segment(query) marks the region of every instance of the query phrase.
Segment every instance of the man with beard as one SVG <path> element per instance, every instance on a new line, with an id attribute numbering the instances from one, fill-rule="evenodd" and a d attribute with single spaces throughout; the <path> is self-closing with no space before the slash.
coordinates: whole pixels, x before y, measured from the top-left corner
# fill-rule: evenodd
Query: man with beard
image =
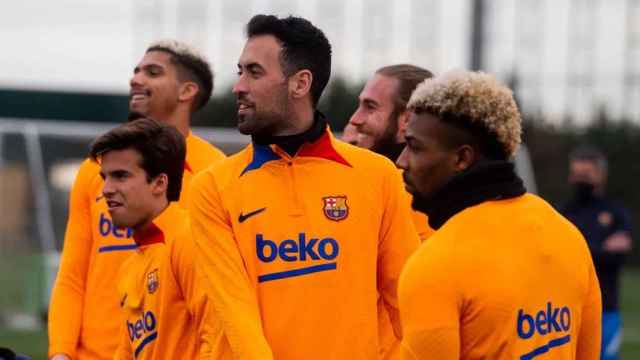
<path id="1" fill-rule="evenodd" d="M 398 64 L 379 68 L 367 83 L 359 96 L 358 107 L 350 119 L 345 131 L 348 136 L 347 127 L 351 127 L 356 131 L 351 136 L 357 146 L 369 149 L 386 157 L 395 162 L 405 146 L 404 136 L 409 113 L 405 108 L 413 91 L 419 83 L 433 76 L 430 71 L 410 64 Z M 423 213 L 414 212 L 413 216 L 414 224 L 421 240 L 425 241 L 433 231 L 428 227 L 427 218 Z M 407 202 L 411 203 L 411 198 L 408 194 Z"/>
<path id="2" fill-rule="evenodd" d="M 400 175 L 392 162 L 381 156 L 334 139 L 323 115 L 315 109 L 330 76 L 331 47 L 323 32 L 303 18 L 257 15 L 248 22 L 246 43 L 238 63 L 238 78 L 233 90 L 238 97 L 238 131 L 252 136 L 252 144 L 237 154 L 203 172 L 194 180 L 190 208 L 194 237 L 200 249 L 201 263 L 208 282 L 207 290 L 224 325 L 224 332 L 236 359 L 375 359 L 379 357 L 377 300 L 380 295 L 393 325 L 389 329 L 397 339 L 401 337 L 396 295 L 397 279 L 407 257 L 417 246 L 419 241 L 410 219 L 410 209 L 404 198 Z"/>
<path id="3" fill-rule="evenodd" d="M 527 193 L 511 161 L 520 142 L 521 118 L 511 91 L 487 74 L 462 71 L 453 71 L 425 81 L 416 88 L 408 105 L 410 112 L 406 133 L 407 145 L 398 159 L 408 191 L 414 195 L 413 207 L 426 213 L 435 232 L 408 260 L 402 272 L 398 292 L 403 332 L 402 352 L 405 359 L 463 360 L 468 359 L 532 359 L 544 353 L 545 359 L 599 359 L 601 300 L 597 277 L 586 242 L 578 230 L 540 197 Z"/>
<path id="4" fill-rule="evenodd" d="M 88 159 L 81 165 L 71 192 L 68 221 L 59 270 L 53 290 L 49 311 L 49 356 L 55 359 L 111 359 L 118 344 L 120 319 L 119 299 L 117 295 L 117 273 L 122 263 L 136 247 L 131 229 L 120 228 L 113 224 L 102 191 L 103 181 L 99 175 L 100 165 Z M 186 139 L 186 157 L 181 197 L 179 202 L 183 207 L 188 198 L 190 181 L 195 174 L 224 157 L 223 153 L 202 139 L 193 135 L 190 130 L 191 115 L 208 102 L 213 89 L 213 75 L 206 59 L 191 47 L 175 41 L 161 41 L 150 46 L 137 66 L 130 81 L 130 119 L 146 116 L 176 127 Z"/>
<path id="5" fill-rule="evenodd" d="M 600 285 L 603 305 L 601 360 L 617 360 L 622 337 L 622 323 L 619 311 L 619 276 L 625 255 L 631 251 L 632 245 L 630 217 L 627 210 L 609 199 L 605 195 L 605 190 L 608 168 L 606 156 L 598 149 L 591 146 L 583 146 L 574 150 L 569 156 L 569 183 L 574 187 L 574 197 L 564 208 L 563 213 L 585 236 L 593 258 Z"/>

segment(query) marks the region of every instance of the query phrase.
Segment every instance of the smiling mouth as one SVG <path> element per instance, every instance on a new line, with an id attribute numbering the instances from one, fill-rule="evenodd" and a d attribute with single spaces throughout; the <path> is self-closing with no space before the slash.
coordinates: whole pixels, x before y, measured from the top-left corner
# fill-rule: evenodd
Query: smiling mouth
<path id="1" fill-rule="evenodd" d="M 115 201 L 111 200 L 107 200 L 106 202 L 108 207 L 108 210 L 111 211 L 122 207 L 123 205 L 122 203 Z"/>
<path id="2" fill-rule="evenodd" d="M 239 115 L 245 114 L 251 111 L 252 108 L 253 110 L 253 106 L 246 103 L 238 103 L 238 109 L 237 111 Z"/>
<path id="3" fill-rule="evenodd" d="M 130 93 L 130 102 L 139 102 L 148 100 L 151 94 L 149 90 L 135 90 Z"/>

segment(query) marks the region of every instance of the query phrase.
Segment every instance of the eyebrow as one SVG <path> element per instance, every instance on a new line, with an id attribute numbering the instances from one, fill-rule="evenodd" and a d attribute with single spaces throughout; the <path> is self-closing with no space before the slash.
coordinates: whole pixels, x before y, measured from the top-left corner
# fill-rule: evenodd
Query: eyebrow
<path id="1" fill-rule="evenodd" d="M 258 63 L 256 62 L 253 62 L 243 65 L 239 63 L 237 65 L 239 70 L 241 70 L 244 68 L 249 69 L 247 70 L 255 69 L 264 70 L 264 67 Z"/>
<path id="2" fill-rule="evenodd" d="M 163 70 L 164 70 L 164 67 L 162 65 L 154 63 L 149 63 L 151 64 L 147 64 L 141 65 L 143 66 L 137 65 L 134 69 L 134 73 L 139 72 L 141 69 L 156 68 Z"/>
<path id="3" fill-rule="evenodd" d="M 366 98 L 362 100 L 363 103 L 368 105 L 379 106 L 379 104 L 378 102 L 374 100 L 369 98 Z"/>

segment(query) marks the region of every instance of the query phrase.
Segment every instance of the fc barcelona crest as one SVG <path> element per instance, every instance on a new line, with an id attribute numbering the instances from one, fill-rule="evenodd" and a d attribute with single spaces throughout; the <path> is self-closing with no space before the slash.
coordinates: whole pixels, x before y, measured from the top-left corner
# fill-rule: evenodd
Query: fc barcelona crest
<path id="1" fill-rule="evenodd" d="M 324 202 L 323 210 L 326 217 L 331 220 L 336 221 L 340 221 L 345 219 L 348 215 L 349 209 L 347 203 L 347 196 L 331 196 L 329 197 L 323 197 L 323 204 Z"/>
<path id="2" fill-rule="evenodd" d="M 158 289 L 159 285 L 159 280 L 158 269 L 156 269 L 151 272 L 147 274 L 147 284 L 148 294 L 152 294 Z"/>

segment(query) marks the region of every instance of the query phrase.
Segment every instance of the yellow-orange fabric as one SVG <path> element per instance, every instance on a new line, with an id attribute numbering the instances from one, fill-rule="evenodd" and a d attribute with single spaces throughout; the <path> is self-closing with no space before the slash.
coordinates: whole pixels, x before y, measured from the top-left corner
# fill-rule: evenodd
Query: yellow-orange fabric
<path id="1" fill-rule="evenodd" d="M 144 231 L 134 233 L 134 239 L 138 246 L 125 261 L 119 271 L 118 294 L 122 314 L 120 344 L 113 359 L 159 360 L 164 359 L 213 359 L 212 349 L 219 341 L 224 340 L 219 323 L 209 308 L 202 277 L 195 262 L 196 247 L 191 235 L 187 213 L 175 203 L 171 203 Z"/>
<path id="2" fill-rule="evenodd" d="M 547 203 L 535 195 L 527 194 L 515 198 L 498 201 L 489 201 L 468 208 L 453 216 L 424 243 L 408 261 L 402 273 L 398 292 L 403 332 L 402 349 L 403 359 L 473 360 L 477 359 L 510 360 L 514 359 L 567 360 L 571 359 L 596 360 L 600 355 L 601 302 L 598 282 L 587 244 L 579 231 Z"/>
<path id="3" fill-rule="evenodd" d="M 88 159 L 81 165 L 70 194 L 69 214 L 60 266 L 52 294 L 49 310 L 48 332 L 49 336 L 49 356 L 58 353 L 68 354 L 73 360 L 96 359 L 112 359 L 117 346 L 119 337 L 119 300 L 117 296 L 117 273 L 121 265 L 135 247 L 132 230 L 116 228 L 112 222 L 102 195 L 103 182 L 99 174 L 100 165 Z M 208 166 L 224 158 L 223 153 L 202 139 L 190 134 L 186 139 L 187 152 L 181 199 L 180 203 L 183 207 L 189 196 L 189 187 L 194 175 Z"/>
<path id="4" fill-rule="evenodd" d="M 190 211 L 194 235 L 211 293 L 210 298 L 223 321 L 224 331 L 236 357 L 246 359 L 377 359 L 380 355 L 378 324 L 378 296 L 382 298 L 396 337 L 400 337 L 396 292 L 399 273 L 406 260 L 419 243 L 399 173 L 389 159 L 334 139 L 328 131 L 315 142 L 304 144 L 293 158 L 275 145 L 253 145 L 198 175 L 193 183 Z"/>

